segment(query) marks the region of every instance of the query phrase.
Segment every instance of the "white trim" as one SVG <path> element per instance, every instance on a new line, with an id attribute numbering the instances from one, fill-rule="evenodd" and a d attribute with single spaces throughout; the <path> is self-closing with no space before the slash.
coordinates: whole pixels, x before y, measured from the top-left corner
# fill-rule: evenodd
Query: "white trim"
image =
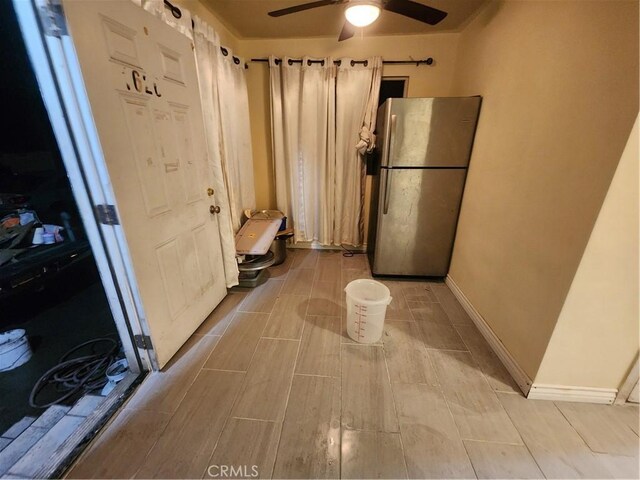
<path id="1" fill-rule="evenodd" d="M 590 387 L 556 385 L 538 384 L 533 383 L 527 397 L 529 399 L 576 402 L 603 404 L 612 404 L 616 397 L 617 389 L 610 389 Z"/>
<path id="2" fill-rule="evenodd" d="M 345 248 L 349 250 L 349 251 L 366 253 L 367 249 L 367 245 L 366 243 L 361 246 L 355 247 L 347 245 L 343 247 L 336 245 L 323 245 L 317 242 L 313 241 L 314 242 L 298 242 L 296 243 L 290 242 L 287 244 L 287 248 L 296 249 L 328 250 L 340 251 L 344 251 Z"/>
<path id="3" fill-rule="evenodd" d="M 445 282 L 472 320 L 476 326 L 524 394 L 528 395 L 533 382 L 519 365 L 482 316 L 474 307 L 461 290 L 450 275 L 447 275 Z"/>

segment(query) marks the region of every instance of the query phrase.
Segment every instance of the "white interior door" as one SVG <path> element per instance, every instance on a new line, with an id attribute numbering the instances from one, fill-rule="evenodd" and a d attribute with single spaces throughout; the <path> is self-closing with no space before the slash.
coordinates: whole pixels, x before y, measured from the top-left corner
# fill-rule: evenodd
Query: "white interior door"
<path id="1" fill-rule="evenodd" d="M 73 39 L 108 172 L 115 194 L 119 216 L 127 241 L 148 327 L 159 367 L 166 363 L 226 294 L 217 216 L 208 210 L 215 202 L 208 189 L 212 185 L 211 170 L 208 165 L 193 46 L 190 40 L 147 12 L 128 1 L 102 1 L 64 0 L 63 5 L 69 31 Z"/>

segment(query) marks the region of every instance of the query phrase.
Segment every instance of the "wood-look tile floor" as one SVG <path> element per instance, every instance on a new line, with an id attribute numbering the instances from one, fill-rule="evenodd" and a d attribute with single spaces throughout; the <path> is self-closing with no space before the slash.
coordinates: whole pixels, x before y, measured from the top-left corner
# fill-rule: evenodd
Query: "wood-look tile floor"
<path id="1" fill-rule="evenodd" d="M 360 346 L 347 337 L 343 287 L 354 278 L 370 278 L 366 256 L 343 257 L 341 252 L 290 250 L 286 263 L 270 269 L 270 279 L 263 285 L 250 291 L 230 293 L 162 372 L 152 373 L 67 474 L 71 478 L 486 478 L 638 478 L 638 408 L 526 400 L 445 284 L 420 281 L 385 281 L 394 295 L 380 343 Z"/>

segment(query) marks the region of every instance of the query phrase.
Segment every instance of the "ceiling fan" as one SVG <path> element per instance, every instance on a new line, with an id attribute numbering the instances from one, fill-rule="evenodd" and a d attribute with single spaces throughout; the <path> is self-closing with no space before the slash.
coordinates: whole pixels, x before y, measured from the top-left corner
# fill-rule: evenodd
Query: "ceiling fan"
<path id="1" fill-rule="evenodd" d="M 355 28 L 369 25 L 377 19 L 381 10 L 387 10 L 434 26 L 448 16 L 446 12 L 409 0 L 318 0 L 290 7 L 269 12 L 268 14 L 273 17 L 278 17 L 324 6 L 346 4 L 345 14 L 346 20 L 339 37 L 339 42 L 351 38 L 355 33 Z"/>

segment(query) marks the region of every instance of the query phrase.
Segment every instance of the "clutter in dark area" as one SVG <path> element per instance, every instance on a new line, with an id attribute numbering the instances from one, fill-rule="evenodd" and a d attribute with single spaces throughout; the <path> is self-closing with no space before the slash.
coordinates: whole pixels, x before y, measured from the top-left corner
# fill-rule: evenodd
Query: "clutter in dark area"
<path id="1" fill-rule="evenodd" d="M 25 417 L 38 417 L 44 410 L 30 405 L 30 394 L 41 378 L 63 361 L 76 360 L 78 356 L 89 357 L 101 373 L 98 382 L 93 376 L 59 402 L 70 405 L 86 392 L 86 387 L 97 387 L 107 382 L 103 372 L 120 354 L 120 342 L 109 306 L 66 172 L 10 2 L 0 2 L 0 15 L 7 20 L 0 32 L 0 43 L 12 46 L 0 50 L 0 62 L 5 67 L 0 88 L 3 99 L 3 127 L 0 131 L 0 434 Z M 49 403 L 63 397 L 57 392 L 51 392 L 39 387 L 35 404 Z M 69 357 L 68 353 L 86 342 L 106 338 L 98 344 L 93 344 Z"/>

